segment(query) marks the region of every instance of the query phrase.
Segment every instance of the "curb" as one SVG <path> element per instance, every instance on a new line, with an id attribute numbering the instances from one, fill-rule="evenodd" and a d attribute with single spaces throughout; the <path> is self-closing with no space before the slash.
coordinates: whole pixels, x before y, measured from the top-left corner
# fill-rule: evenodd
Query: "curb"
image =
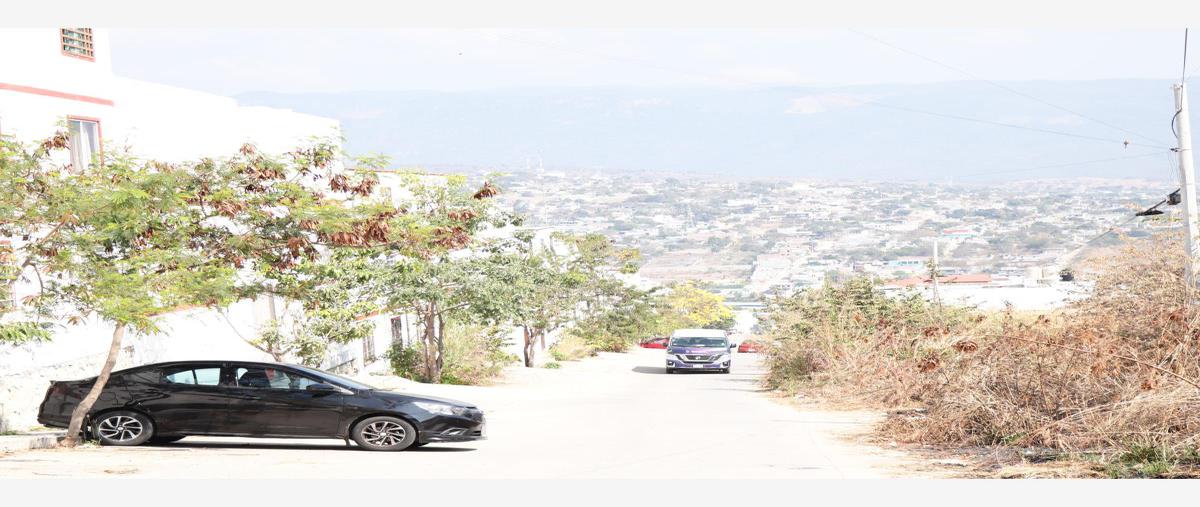
<path id="1" fill-rule="evenodd" d="M 16 435 L 0 436 L 0 453 L 7 452 L 16 452 L 37 449 L 53 448 L 58 446 L 59 439 L 65 436 L 65 432 L 42 432 L 38 433 Z"/>

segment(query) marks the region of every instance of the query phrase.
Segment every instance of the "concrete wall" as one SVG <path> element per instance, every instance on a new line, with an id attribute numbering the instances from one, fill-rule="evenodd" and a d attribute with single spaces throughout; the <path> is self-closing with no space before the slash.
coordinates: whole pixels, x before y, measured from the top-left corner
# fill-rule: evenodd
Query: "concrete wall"
<path id="1" fill-rule="evenodd" d="M 50 381 L 82 379 L 96 375 L 102 366 L 111 342 L 112 326 L 94 318 L 79 325 L 63 325 L 57 328 L 53 341 L 20 346 L 0 345 L 0 431 L 8 429 L 24 429 L 36 425 L 36 412 Z M 154 362 L 191 359 L 216 359 L 271 360 L 270 356 L 245 343 L 237 335 L 238 331 L 254 336 L 254 323 L 261 320 L 261 312 L 256 311 L 256 302 L 246 301 L 231 306 L 226 310 L 230 318 L 240 329 L 236 330 L 217 311 L 197 309 L 164 316 L 159 319 L 160 333 L 150 335 L 126 334 L 116 368 L 121 369 Z"/>

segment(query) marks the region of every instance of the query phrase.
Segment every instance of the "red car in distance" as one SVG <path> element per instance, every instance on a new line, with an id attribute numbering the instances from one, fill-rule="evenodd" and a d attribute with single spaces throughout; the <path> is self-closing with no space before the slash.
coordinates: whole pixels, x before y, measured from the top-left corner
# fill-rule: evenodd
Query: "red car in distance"
<path id="1" fill-rule="evenodd" d="M 660 338 L 653 338 L 649 340 L 643 342 L 639 345 L 643 348 L 654 349 L 666 349 L 669 339 L 664 337 Z"/>
<path id="2" fill-rule="evenodd" d="M 738 353 L 757 353 L 766 348 L 764 343 L 752 340 L 744 340 L 738 347 Z"/>

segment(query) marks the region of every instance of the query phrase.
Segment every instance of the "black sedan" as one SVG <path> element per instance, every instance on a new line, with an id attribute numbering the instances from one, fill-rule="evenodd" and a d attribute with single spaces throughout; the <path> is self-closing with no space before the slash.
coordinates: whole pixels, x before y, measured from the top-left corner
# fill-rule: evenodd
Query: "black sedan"
<path id="1" fill-rule="evenodd" d="M 146 443 L 168 443 L 190 435 L 289 438 L 338 438 L 354 440 L 363 450 L 396 451 L 437 442 L 460 442 L 484 439 L 484 413 L 474 406 L 458 401 L 384 391 L 337 375 L 298 365 L 229 361 L 190 361 L 152 364 L 114 372 L 88 416 L 87 430 L 103 444 L 128 446 Z M 39 411 L 38 422 L 51 427 L 67 427 L 73 410 L 94 383 L 94 379 L 52 382 Z"/>

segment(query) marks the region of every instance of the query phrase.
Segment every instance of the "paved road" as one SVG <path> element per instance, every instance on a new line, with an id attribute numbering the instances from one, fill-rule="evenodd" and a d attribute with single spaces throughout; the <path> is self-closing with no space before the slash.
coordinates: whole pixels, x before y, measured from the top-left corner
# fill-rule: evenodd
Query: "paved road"
<path id="1" fill-rule="evenodd" d="M 871 420 L 862 413 L 800 410 L 769 398 L 759 387 L 761 371 L 756 355 L 736 355 L 732 374 L 664 374 L 660 365 L 661 351 L 639 350 L 629 354 L 606 354 L 554 370 L 513 368 L 504 384 L 490 387 L 413 385 L 410 390 L 473 401 L 487 412 L 489 440 L 470 444 L 436 445 L 400 453 L 374 453 L 347 448 L 341 440 L 269 440 L 191 437 L 170 445 L 132 448 L 102 447 L 32 451 L 0 457 L 0 477 L 83 476 L 242 478 L 259 477 L 282 478 L 647 478 L 651 479 L 764 478 L 857 478 L 896 475 L 905 462 L 897 453 L 849 443 L 838 435 L 864 431 Z"/>

